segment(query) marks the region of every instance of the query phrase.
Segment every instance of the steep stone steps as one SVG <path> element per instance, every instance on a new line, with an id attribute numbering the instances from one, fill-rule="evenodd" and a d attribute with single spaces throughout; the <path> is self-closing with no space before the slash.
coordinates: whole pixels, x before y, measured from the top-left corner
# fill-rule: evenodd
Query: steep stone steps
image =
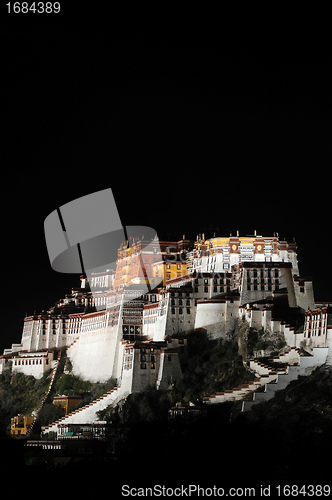
<path id="1" fill-rule="evenodd" d="M 295 355 L 294 360 L 294 364 L 287 366 L 287 369 L 282 373 L 278 373 L 277 378 L 274 382 L 266 384 L 264 392 L 259 392 L 261 393 L 254 392 L 252 401 L 243 401 L 242 411 L 249 411 L 252 407 L 252 406 L 272 399 L 277 391 L 285 389 L 290 382 L 297 379 L 300 376 L 309 376 L 315 368 L 321 365 L 325 362 L 328 352 L 328 348 L 313 348 L 313 355 L 301 356 L 298 349 L 298 363 Z M 291 348 L 295 351 L 297 348 Z M 279 358 L 282 359 L 282 354 Z"/>
<path id="2" fill-rule="evenodd" d="M 52 371 L 51 378 L 48 389 L 46 393 L 42 399 L 36 411 L 35 409 L 34 415 L 34 419 L 30 428 L 27 433 L 27 438 L 31 435 L 37 420 L 40 412 L 43 406 L 46 401 L 55 381 L 56 376 L 63 362 L 62 361 L 61 355 L 60 353 L 60 358 L 57 359 L 55 363 L 54 367 Z"/>
<path id="3" fill-rule="evenodd" d="M 97 413 L 98 411 L 106 409 L 109 405 L 118 403 L 122 399 L 126 398 L 129 394 L 129 392 L 122 389 L 120 385 L 114 389 L 106 393 L 99 398 L 81 408 L 78 409 L 47 426 L 42 428 L 42 434 L 45 434 L 49 432 L 58 432 L 58 425 L 69 424 L 87 424 L 92 423 L 98 420 Z"/>
<path id="4" fill-rule="evenodd" d="M 223 392 L 219 392 L 215 394 L 208 397 L 203 398 L 203 402 L 207 404 L 211 404 L 220 403 L 228 401 L 234 401 L 241 400 L 250 393 L 254 392 L 260 387 L 265 386 L 268 382 L 273 380 L 276 377 L 274 376 L 263 375 L 262 377 L 258 377 L 253 381 L 251 381 L 246 384 L 241 385 L 241 387 L 235 388 L 231 390 L 227 390 Z"/>
<path id="5" fill-rule="evenodd" d="M 217 393 L 203 399 L 204 404 L 216 404 L 228 401 L 236 401 L 243 400 L 242 411 L 248 411 L 253 405 L 270 399 L 274 396 L 276 391 L 283 390 L 291 381 L 296 379 L 301 375 L 308 375 L 318 366 L 324 363 L 328 352 L 328 348 L 314 348 L 313 355 L 303 356 L 300 355 L 300 349 L 294 347 L 290 347 L 278 356 L 271 358 L 265 363 L 257 359 L 250 360 L 250 370 L 256 373 L 257 378 L 252 382 L 245 384 L 238 388 Z M 277 364 L 288 365 L 278 367 Z M 252 400 L 247 399 L 252 395 Z"/>

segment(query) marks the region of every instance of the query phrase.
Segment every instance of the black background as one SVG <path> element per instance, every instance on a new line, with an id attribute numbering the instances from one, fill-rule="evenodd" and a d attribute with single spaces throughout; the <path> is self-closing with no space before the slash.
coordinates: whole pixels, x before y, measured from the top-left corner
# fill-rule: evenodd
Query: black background
<path id="1" fill-rule="evenodd" d="M 20 341 L 24 315 L 47 309 L 79 282 L 79 276 L 55 273 L 50 267 L 44 237 L 43 223 L 49 213 L 70 200 L 108 187 L 112 188 L 123 225 L 145 225 L 155 228 L 161 239 L 181 239 L 183 234 L 195 239 L 197 234 L 227 236 L 231 233 L 272 235 L 276 232 L 288 241 L 297 240 L 300 274 L 314 277 L 315 300 L 332 300 L 330 289 L 330 187 L 331 111 L 330 58 L 326 56 L 324 42 L 313 38 L 309 29 L 295 34 L 292 27 L 280 26 L 274 30 L 266 20 L 264 27 L 240 24 L 237 17 L 209 12 L 207 18 L 178 20 L 174 12 L 172 23 L 154 11 L 147 20 L 135 22 L 135 13 L 112 13 L 104 16 L 101 9 L 77 13 L 62 5 L 61 16 L 8 15 L 2 3 L 2 193 L 1 197 L 2 235 L 1 309 L 2 319 L 0 350 Z"/>

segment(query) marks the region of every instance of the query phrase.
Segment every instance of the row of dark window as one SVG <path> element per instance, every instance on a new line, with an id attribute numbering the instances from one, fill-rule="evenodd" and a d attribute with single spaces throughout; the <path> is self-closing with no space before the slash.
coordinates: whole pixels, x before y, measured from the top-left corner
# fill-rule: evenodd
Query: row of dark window
<path id="1" fill-rule="evenodd" d="M 150 369 L 156 369 L 156 364 L 151 358 L 151 362 L 149 363 L 143 362 L 145 361 L 141 359 L 142 362 L 140 364 L 140 369 L 147 369 L 147 365 L 150 364 Z M 171 362 L 172 360 L 172 356 L 168 356 L 168 362 Z M 152 359 L 152 356 L 151 357 Z"/>
<path id="2" fill-rule="evenodd" d="M 230 278 L 214 278 L 213 281 L 213 285 L 217 285 L 230 284 Z M 203 283 L 205 285 L 209 285 L 209 282 L 210 280 L 206 278 L 204 278 Z M 199 285 L 201 284 L 199 279 L 197 277 L 194 282 L 195 285 Z"/>
<path id="3" fill-rule="evenodd" d="M 184 296 L 188 298 L 189 296 L 190 298 L 190 292 L 184 292 L 178 291 L 180 292 L 171 291 L 171 297 L 175 297 L 176 292 L 177 293 L 179 298 L 182 298 Z"/>
<path id="4" fill-rule="evenodd" d="M 220 286 L 219 289 L 219 293 L 230 292 L 230 286 L 224 287 L 226 286 Z M 204 286 L 204 293 L 208 293 L 209 292 L 209 288 L 208 286 Z M 216 293 L 218 293 L 218 287 L 216 286 L 213 287 L 213 292 Z M 198 293 L 199 291 L 198 287 L 196 285 L 194 288 L 195 293 Z"/>
<path id="5" fill-rule="evenodd" d="M 21 365 L 42 364 L 42 359 L 28 359 L 30 360 L 15 360 L 15 366 L 19 365 L 23 364 Z M 47 358 L 46 360 L 46 365 L 50 364 L 49 363 L 49 361 Z M 22 363 L 20 362 L 22 361 Z"/>
<path id="6" fill-rule="evenodd" d="M 279 271 L 278 269 L 274 269 L 274 270 L 269 269 L 267 270 L 261 270 L 260 272 L 262 277 L 267 275 L 267 277 L 272 277 L 272 274 L 274 274 L 274 277 L 277 278 L 279 277 Z M 248 269 L 247 273 L 247 277 L 248 277 L 252 274 L 254 278 L 258 277 L 258 270 L 254 270 L 256 269 L 249 271 Z"/>
<path id="7" fill-rule="evenodd" d="M 178 299 L 178 305 L 181 306 L 183 305 L 183 301 L 182 299 Z M 176 305 L 175 300 L 176 299 L 171 299 L 171 306 L 172 306 Z M 187 299 L 186 301 L 186 305 L 189 306 L 191 305 L 190 300 L 191 299 Z"/>
<path id="8" fill-rule="evenodd" d="M 178 310 L 178 312 L 181 316 L 183 313 L 183 308 L 180 307 Z M 174 307 L 172 307 L 171 310 L 171 314 L 176 314 L 176 311 Z M 188 314 L 192 313 L 191 312 L 191 309 L 189 308 L 186 309 L 187 313 Z"/>
<path id="9" fill-rule="evenodd" d="M 251 284 L 253 281 L 253 284 L 257 284 L 258 283 L 258 279 L 256 278 L 252 278 L 248 277 L 247 280 L 247 284 Z M 263 284 L 265 283 L 265 278 L 260 278 L 260 283 Z M 277 278 L 275 278 L 274 283 L 278 285 L 279 285 L 279 279 Z M 272 284 L 272 278 L 268 278 L 268 284 Z"/>
<path id="10" fill-rule="evenodd" d="M 252 284 L 254 285 L 248 284 L 247 285 L 247 291 L 251 291 L 253 289 L 254 291 L 258 290 L 258 284 Z M 265 291 L 265 285 L 263 284 L 260 285 L 260 290 L 263 291 Z M 272 291 L 272 284 L 268 284 L 267 287 L 268 287 L 268 291 Z M 275 290 L 279 290 L 279 284 L 276 284 L 274 287 Z"/>

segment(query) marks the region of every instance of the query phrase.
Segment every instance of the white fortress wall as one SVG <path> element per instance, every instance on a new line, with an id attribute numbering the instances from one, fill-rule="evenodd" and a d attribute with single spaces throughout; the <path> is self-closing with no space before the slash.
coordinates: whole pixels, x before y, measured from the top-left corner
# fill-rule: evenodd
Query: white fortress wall
<path id="1" fill-rule="evenodd" d="M 226 300 L 226 310 L 225 327 L 225 331 L 226 335 L 228 333 L 235 328 L 237 320 L 239 307 L 240 305 L 240 297 L 235 296 L 233 297 L 228 297 Z"/>
<path id="2" fill-rule="evenodd" d="M 311 279 L 306 278 L 302 279 L 296 277 L 294 281 L 294 287 L 297 305 L 303 309 L 306 310 L 315 308 L 314 296 L 313 283 Z"/>
<path id="3" fill-rule="evenodd" d="M 327 327 L 326 340 L 326 346 L 328 347 L 328 351 L 327 355 L 326 362 L 328 365 L 332 366 L 332 325 L 330 325 Z"/>
<path id="4" fill-rule="evenodd" d="M 262 314 L 262 326 L 265 330 L 272 331 L 271 328 L 272 312 L 271 310 L 266 308 L 267 309 L 263 309 Z"/>
<path id="5" fill-rule="evenodd" d="M 143 336 L 148 338 L 149 339 L 153 339 L 157 328 L 156 329 L 156 324 L 158 320 L 158 303 L 153 304 L 145 305 L 143 311 Z"/>
<path id="6" fill-rule="evenodd" d="M 21 341 L 22 345 L 21 349 L 31 352 L 43 349 L 62 347 L 69 345 L 79 336 L 82 313 L 76 313 L 63 316 L 59 315 L 49 316 L 51 315 L 40 315 L 33 317 L 27 317 L 24 321 L 22 336 Z"/>
<path id="7" fill-rule="evenodd" d="M 202 328 L 206 329 L 208 334 L 212 338 L 217 338 L 222 337 L 234 329 L 237 321 L 239 310 L 239 297 L 234 297 L 232 298 L 220 299 L 198 300 L 197 303 L 197 310 L 195 324 L 195 329 Z"/>
<path id="8" fill-rule="evenodd" d="M 133 376 L 134 354 L 134 344 L 127 344 L 123 350 L 123 363 L 122 367 L 121 388 L 130 394 L 132 392 Z"/>
<path id="9" fill-rule="evenodd" d="M 293 277 L 292 268 L 285 268 L 284 270 L 286 281 L 286 285 L 288 293 L 288 297 L 289 307 L 297 307 L 295 291 L 294 286 L 294 281 Z"/>
<path id="10" fill-rule="evenodd" d="M 118 384 L 122 383 L 121 382 L 121 378 L 123 374 L 123 363 L 125 348 L 127 344 L 127 341 L 119 341 L 119 338 L 114 349 L 114 361 L 113 366 L 112 377 L 116 379 Z"/>
<path id="11" fill-rule="evenodd" d="M 207 301 L 201 300 L 197 300 L 197 310 L 195 322 L 195 329 L 208 327 L 210 325 L 219 324 L 219 326 L 225 328 L 226 303 L 225 300 L 211 299 Z"/>
<path id="12" fill-rule="evenodd" d="M 67 353 L 72 363 L 73 369 L 73 374 L 83 379 L 93 382 L 103 382 L 109 379 L 113 374 L 113 368 L 115 353 L 117 347 L 118 325 L 111 327 L 107 327 L 107 315 L 106 311 L 98 311 L 100 312 L 87 314 L 83 318 L 81 332 L 79 337 L 73 346 L 69 348 Z"/>
<path id="13" fill-rule="evenodd" d="M 158 312 L 157 320 L 155 324 L 155 328 L 154 330 L 153 337 L 148 337 L 151 338 L 155 341 L 163 341 L 165 337 L 166 333 L 166 327 L 168 314 L 168 310 L 167 308 L 159 311 Z"/>
<path id="14" fill-rule="evenodd" d="M 295 333 L 294 328 L 289 325 L 285 324 L 281 324 L 283 331 L 285 339 L 287 345 L 291 347 L 300 347 L 299 342 L 300 344 L 300 338 Z"/>
<path id="15" fill-rule="evenodd" d="M 157 388 L 162 390 L 166 390 L 172 384 L 177 380 L 181 378 L 182 374 L 181 366 L 177 352 L 173 352 L 170 350 L 165 351 L 161 351 L 160 356 L 160 362 L 157 382 L 156 383 Z"/>
<path id="16" fill-rule="evenodd" d="M 165 337 L 166 331 L 166 327 L 168 312 L 168 294 L 165 296 L 160 296 L 158 303 L 150 304 L 145 306 L 143 312 L 143 337 L 146 337 L 150 340 L 159 341 L 163 341 Z"/>
<path id="17" fill-rule="evenodd" d="M 16 373 L 20 372 L 26 375 L 31 375 L 38 379 L 42 377 L 45 371 L 53 368 L 53 352 L 36 352 L 34 353 L 29 353 L 18 355 L 13 357 L 12 362 L 12 372 Z"/>
<path id="18" fill-rule="evenodd" d="M 22 345 L 22 349 L 25 350 L 29 351 L 35 349 L 36 349 L 35 342 L 36 335 L 35 332 L 36 328 L 36 324 L 34 320 L 29 318 L 30 319 L 27 318 L 24 322 L 21 341 Z"/>

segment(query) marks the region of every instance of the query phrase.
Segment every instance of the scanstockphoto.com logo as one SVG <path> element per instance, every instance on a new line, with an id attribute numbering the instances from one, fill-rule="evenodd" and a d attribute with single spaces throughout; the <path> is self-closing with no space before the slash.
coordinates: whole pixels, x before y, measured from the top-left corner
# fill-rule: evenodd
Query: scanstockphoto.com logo
<path id="1" fill-rule="evenodd" d="M 123 226 L 121 222 L 112 191 L 109 187 L 104 190 L 90 194 L 74 200 L 58 208 L 49 214 L 44 223 L 46 243 L 51 266 L 56 272 L 86 274 L 89 280 L 93 273 L 103 272 L 109 269 L 115 270 L 118 256 L 118 250 L 125 245 L 129 246 L 131 242 L 141 239 L 141 251 L 135 266 L 137 275 L 143 277 L 140 281 L 140 294 L 146 293 L 156 286 L 156 281 L 152 275 L 151 267 L 145 266 L 142 257 L 141 252 L 154 254 L 154 261 L 162 260 L 161 251 L 157 234 L 154 229 L 144 226 Z M 159 273 L 158 278 L 160 283 L 163 279 L 163 275 Z"/>
<path id="2" fill-rule="evenodd" d="M 295 497 L 299 496 L 320 497 L 329 497 L 331 492 L 331 488 L 329 484 L 322 485 L 318 484 L 314 485 L 278 485 L 274 487 L 270 485 L 262 484 L 255 487 L 235 487 L 225 488 L 214 485 L 210 487 L 203 487 L 197 484 L 183 485 L 174 488 L 156 484 L 152 487 L 131 487 L 128 485 L 123 485 L 121 491 L 122 497 L 215 497 L 256 497 L 260 498 L 269 497 Z"/>
<path id="3" fill-rule="evenodd" d="M 122 497 L 199 497 L 222 497 L 226 496 L 237 497 L 241 496 L 250 497 L 254 497 L 256 493 L 256 489 L 252 487 L 242 488 L 243 487 L 225 489 L 225 488 L 214 485 L 210 487 L 203 487 L 197 484 L 183 485 L 174 488 L 156 484 L 152 487 L 131 487 L 128 485 L 123 485 L 121 491 Z"/>

